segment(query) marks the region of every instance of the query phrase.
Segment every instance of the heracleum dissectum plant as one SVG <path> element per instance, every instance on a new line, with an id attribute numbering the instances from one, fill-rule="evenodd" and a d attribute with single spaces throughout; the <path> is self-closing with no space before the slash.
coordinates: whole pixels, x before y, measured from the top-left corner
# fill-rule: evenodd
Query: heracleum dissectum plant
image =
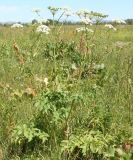
<path id="1" fill-rule="evenodd" d="M 106 24 L 105 27 L 111 29 L 115 31 L 117 30 L 114 26 L 110 24 Z"/>
<path id="2" fill-rule="evenodd" d="M 23 28 L 23 25 L 18 23 L 16 23 L 12 25 L 11 28 Z"/>
<path id="3" fill-rule="evenodd" d="M 41 32 L 47 34 L 49 34 L 50 30 L 50 28 L 48 26 L 44 25 L 40 25 L 39 27 L 38 25 L 36 32 Z"/>
<path id="4" fill-rule="evenodd" d="M 53 7 L 51 7 L 51 15 L 54 16 L 54 24 L 43 20 L 39 10 L 34 10 L 38 15 L 38 23 L 29 27 L 24 26 L 24 29 L 10 29 L 8 36 L 11 32 L 11 42 L 5 43 L 6 32 L 7 28 L 0 28 L 4 32 L 0 35 L 3 36 L 0 46 L 1 50 L 1 69 L 0 94 L 2 97 L 0 101 L 2 105 L 0 115 L 1 122 L 0 127 L 0 150 L 6 150 L 11 157 L 15 158 L 14 153 L 19 157 L 31 159 L 46 159 L 46 153 L 50 159 L 55 159 L 56 155 L 54 152 L 57 152 L 57 160 L 64 159 L 70 160 L 77 159 L 116 159 L 122 158 L 126 155 L 126 151 L 132 148 L 130 133 L 132 133 L 127 127 L 132 127 L 132 59 L 130 53 L 132 53 L 132 42 L 126 42 L 132 39 L 131 35 L 132 29 L 128 26 L 131 30 L 127 29 L 125 25 L 123 30 L 118 26 L 114 24 L 98 25 L 102 20 L 105 17 L 99 13 L 87 11 L 81 11 L 80 25 L 70 26 L 63 26 L 63 20 L 71 16 L 69 8 L 59 8 L 58 11 Z M 17 55 L 18 61 L 14 61 L 14 50 L 10 47 L 13 39 L 15 39 L 19 48 L 14 46 L 15 51 L 19 50 L 21 52 Z M 10 152 L 2 146 L 9 145 Z M 24 63 L 20 62 L 21 54 L 24 58 Z M 10 145 L 10 135 L 12 135 L 12 142 Z M 11 133 L 13 129 L 15 131 L 13 136 Z M 67 35 L 62 32 L 63 28 Z M 20 32 L 22 37 L 18 36 Z M 32 45 L 32 49 L 28 46 Z M 6 154 L 3 151 L 1 154 Z M 6 85 L 5 79 L 8 83 Z M 34 125 L 27 125 L 32 123 Z"/>
<path id="5" fill-rule="evenodd" d="M 76 32 L 86 32 L 86 31 L 91 33 L 95 32 L 93 30 L 88 28 L 82 27 L 78 28 L 76 28 Z"/>

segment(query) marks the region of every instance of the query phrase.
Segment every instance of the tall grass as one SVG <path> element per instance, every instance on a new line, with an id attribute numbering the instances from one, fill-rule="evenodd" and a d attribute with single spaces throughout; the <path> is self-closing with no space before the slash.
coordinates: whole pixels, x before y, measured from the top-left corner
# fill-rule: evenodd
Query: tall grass
<path id="1" fill-rule="evenodd" d="M 34 31 L 34 27 L 26 27 L 14 30 L 8 27 L 0 27 L 0 92 L 0 158 L 7 160 L 29 159 L 33 160 L 62 159 L 95 159 L 132 159 L 133 133 L 132 127 L 133 121 L 132 115 L 133 111 L 132 103 L 133 87 L 133 71 L 132 67 L 133 57 L 133 26 L 118 26 L 117 32 L 107 32 L 104 27 L 99 25 L 93 38 L 89 38 L 86 49 L 86 37 L 76 33 L 75 28 L 80 26 L 65 26 L 61 29 L 61 33 L 57 37 L 53 37 L 53 33 L 46 35 L 41 34 L 40 36 Z M 15 42 L 20 55 L 24 60 L 24 64 L 20 63 L 14 47 Z M 45 84 L 44 78 L 48 78 L 48 85 Z M 48 137 L 43 136 L 48 133 Z M 94 29 L 95 25 L 90 28 Z M 45 140 L 43 144 L 42 140 Z M 38 129 L 39 131 L 33 130 Z"/>

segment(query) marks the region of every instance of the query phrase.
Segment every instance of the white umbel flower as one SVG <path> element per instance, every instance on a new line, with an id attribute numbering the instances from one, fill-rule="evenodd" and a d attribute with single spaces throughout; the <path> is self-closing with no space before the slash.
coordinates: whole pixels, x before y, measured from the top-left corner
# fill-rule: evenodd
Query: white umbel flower
<path id="1" fill-rule="evenodd" d="M 49 82 L 48 83 L 48 78 L 44 78 L 44 82 L 46 86 L 47 86 Z"/>
<path id="2" fill-rule="evenodd" d="M 54 16 L 60 9 L 61 8 L 50 6 L 48 8 L 52 14 Z"/>
<path id="3" fill-rule="evenodd" d="M 44 24 L 49 23 L 49 20 L 45 19 L 42 19 L 38 20 L 38 22 L 40 25 Z"/>
<path id="4" fill-rule="evenodd" d="M 90 16 L 90 12 L 87 10 L 80 10 L 76 12 L 76 16 L 77 15 L 81 18 L 82 17 L 86 17 Z"/>
<path id="5" fill-rule="evenodd" d="M 93 21 L 88 18 L 84 18 L 80 20 L 82 21 L 80 22 L 82 22 L 87 25 L 92 25 L 93 22 L 91 22 Z"/>
<path id="6" fill-rule="evenodd" d="M 64 13 L 64 15 L 68 17 L 72 15 L 73 15 L 73 14 L 70 8 L 66 7 L 62 7 L 64 8 L 60 8 Z"/>
<path id="7" fill-rule="evenodd" d="M 70 11 L 65 11 L 64 15 L 67 17 L 72 16 L 74 14 Z"/>
<path id="8" fill-rule="evenodd" d="M 48 26 L 44 25 L 40 25 L 39 27 L 38 25 L 36 32 L 41 32 L 47 34 L 49 34 L 50 28 Z"/>
<path id="9" fill-rule="evenodd" d="M 106 24 L 105 27 L 111 29 L 113 29 L 115 32 L 117 30 L 114 26 L 110 24 Z"/>
<path id="10" fill-rule="evenodd" d="M 48 78 L 47 77 L 43 78 L 38 78 L 40 77 L 35 76 L 35 79 L 37 82 L 45 84 L 47 86 L 49 82 L 48 83 Z"/>
<path id="11" fill-rule="evenodd" d="M 23 25 L 17 23 L 15 24 L 14 24 L 10 27 L 13 28 L 23 28 Z"/>
<path id="12" fill-rule="evenodd" d="M 126 24 L 126 21 L 118 19 L 113 21 L 116 23 L 119 24 Z"/>
<path id="13" fill-rule="evenodd" d="M 94 69 L 98 70 L 102 70 L 106 67 L 105 66 L 102 62 L 102 64 L 96 64 L 98 65 L 94 64 Z"/>
<path id="14" fill-rule="evenodd" d="M 76 32 L 86 32 L 86 31 L 91 33 L 95 32 L 93 30 L 88 28 L 82 27 L 78 28 L 76 28 Z"/>

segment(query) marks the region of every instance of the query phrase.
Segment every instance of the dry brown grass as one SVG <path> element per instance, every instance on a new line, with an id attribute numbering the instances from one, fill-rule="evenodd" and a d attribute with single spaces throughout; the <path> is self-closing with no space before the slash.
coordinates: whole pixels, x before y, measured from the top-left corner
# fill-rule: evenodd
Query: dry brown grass
<path id="1" fill-rule="evenodd" d="M 3 152 L 1 146 L 0 149 L 0 160 L 3 160 Z"/>

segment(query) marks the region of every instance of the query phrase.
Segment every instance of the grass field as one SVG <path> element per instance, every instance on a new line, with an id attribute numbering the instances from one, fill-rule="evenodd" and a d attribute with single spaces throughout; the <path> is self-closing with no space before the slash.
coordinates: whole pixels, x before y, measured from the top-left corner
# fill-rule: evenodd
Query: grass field
<path id="1" fill-rule="evenodd" d="M 48 35 L 36 33 L 36 26 L 20 28 L 0 27 L 0 160 L 81 160 L 129 160 L 133 159 L 133 84 L 133 26 L 123 25 L 116 25 L 117 31 L 109 30 L 102 25 L 96 25 L 89 27 L 95 32 L 91 33 L 76 33 L 76 28 L 82 26 L 63 26 L 60 31 L 59 27 L 53 28 Z"/>

